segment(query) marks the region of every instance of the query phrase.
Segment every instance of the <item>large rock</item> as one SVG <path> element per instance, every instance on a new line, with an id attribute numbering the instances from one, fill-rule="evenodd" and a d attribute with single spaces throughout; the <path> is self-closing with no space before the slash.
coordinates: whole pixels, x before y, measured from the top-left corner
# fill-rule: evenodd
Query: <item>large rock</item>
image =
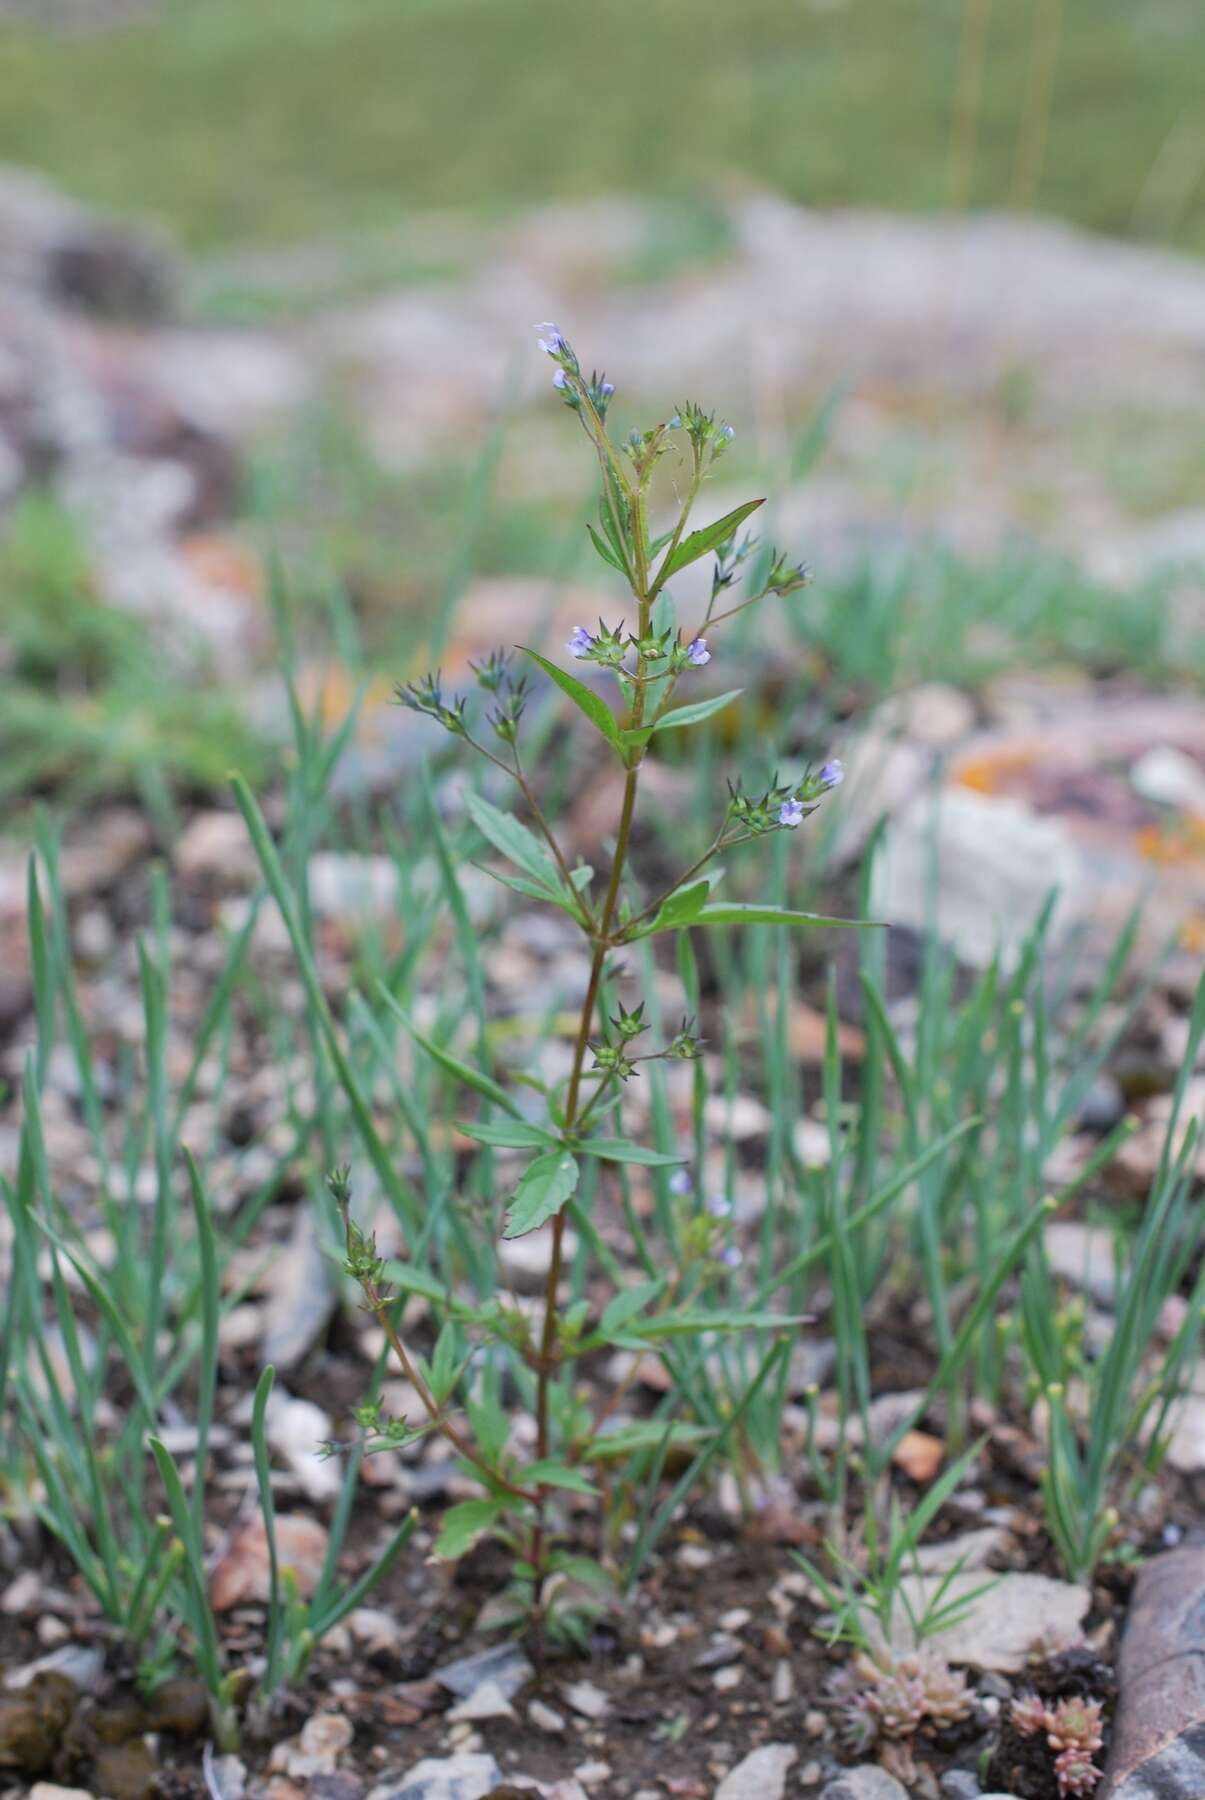
<path id="1" fill-rule="evenodd" d="M 1138 1577 L 1118 1664 L 1120 1700 L 1101 1800 L 1194 1800 L 1205 1793 L 1205 1546 L 1178 1548 L 1151 1561 Z"/>
<path id="2" fill-rule="evenodd" d="M 919 1616 L 936 1595 L 942 1582 L 941 1605 L 947 1607 L 966 1597 L 970 1602 L 964 1614 L 952 1625 L 927 1640 L 948 1662 L 1009 1674 L 1025 1669 L 1030 1648 L 1036 1640 L 1075 1640 L 1092 1600 L 1089 1589 L 1035 1573 L 1011 1572 L 994 1580 L 982 1571 L 965 1570 L 947 1578 L 936 1573 L 904 1576 L 900 1586 L 903 1603 L 897 1610 L 893 1643 L 900 1651 L 913 1648 L 908 1615 Z M 975 1600 L 969 1597 L 991 1583 Z"/>

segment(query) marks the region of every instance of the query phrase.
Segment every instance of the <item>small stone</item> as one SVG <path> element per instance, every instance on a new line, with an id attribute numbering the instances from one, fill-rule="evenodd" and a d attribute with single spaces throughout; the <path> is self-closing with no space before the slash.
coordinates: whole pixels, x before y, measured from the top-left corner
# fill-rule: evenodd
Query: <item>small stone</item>
<path id="1" fill-rule="evenodd" d="M 839 1777 L 827 1783 L 823 1790 L 822 1800 L 910 1800 L 907 1791 L 896 1778 L 875 1765 L 860 1765 L 844 1771 Z"/>
<path id="2" fill-rule="evenodd" d="M 365 1790 L 363 1781 L 347 1770 L 317 1775 L 308 1783 L 307 1800 L 361 1800 Z"/>
<path id="3" fill-rule="evenodd" d="M 485 1680 L 492 1681 L 508 1701 L 534 1676 L 534 1668 L 519 1646 L 507 1643 L 452 1662 L 432 1672 L 433 1678 L 448 1691 L 463 1699 L 469 1698 Z"/>
<path id="4" fill-rule="evenodd" d="M 539 1699 L 532 1699 L 527 1708 L 527 1715 L 532 1724 L 538 1729 L 550 1734 L 559 1734 L 565 1730 L 565 1719 L 559 1712 Z"/>
<path id="5" fill-rule="evenodd" d="M 806 1787 L 818 1786 L 823 1777 L 823 1769 L 820 1762 L 814 1760 L 804 1764 L 799 1773 L 799 1781 L 801 1786 Z"/>
<path id="6" fill-rule="evenodd" d="M 45 1584 L 42 1576 L 32 1568 L 17 1576 L 0 1597 L 0 1611 L 9 1616 L 17 1617 L 41 1610 Z"/>
<path id="7" fill-rule="evenodd" d="M 704 1545 L 684 1544 L 679 1547 L 675 1554 L 675 1561 L 679 1567 L 694 1572 L 702 1571 L 711 1567 L 714 1561 L 713 1552 Z"/>
<path id="8" fill-rule="evenodd" d="M 501 1770 L 494 1757 L 486 1752 L 461 1754 L 447 1759 L 423 1759 L 401 1778 L 385 1782 L 372 1789 L 367 1800 L 483 1800 L 502 1780 Z"/>
<path id="9" fill-rule="evenodd" d="M 716 1791 L 715 1800 L 782 1800 L 788 1771 L 796 1759 L 797 1752 L 793 1744 L 771 1743 L 755 1749 L 724 1777 Z"/>
<path id="10" fill-rule="evenodd" d="M 718 1622 L 721 1629 L 726 1632 L 733 1633 L 741 1631 L 752 1619 L 752 1614 L 748 1608 L 733 1608 L 721 1615 Z"/>
<path id="11" fill-rule="evenodd" d="M 448 1721 L 478 1721 L 506 1717 L 514 1720 L 516 1715 L 509 1701 L 495 1680 L 486 1680 L 474 1692 L 451 1709 L 447 1715 Z"/>
<path id="12" fill-rule="evenodd" d="M 52 1782 L 39 1781 L 29 1789 L 28 1800 L 95 1800 L 90 1790 L 74 1787 L 65 1787 Z"/>
<path id="13" fill-rule="evenodd" d="M 48 1675 L 63 1676 L 82 1692 L 91 1692 L 98 1686 L 103 1670 L 103 1656 L 101 1650 L 68 1644 L 8 1673 L 5 1684 L 10 1690 L 26 1688 L 37 1676 Z"/>
<path id="14" fill-rule="evenodd" d="M 923 1431 L 912 1430 L 905 1433 L 893 1452 L 892 1461 L 913 1481 L 921 1486 L 927 1486 L 934 1480 L 941 1467 L 946 1452 L 943 1440 Z"/>
<path id="15" fill-rule="evenodd" d="M 744 1672 L 743 1667 L 739 1664 L 730 1664 L 717 1670 L 713 1677 L 713 1686 L 720 1692 L 733 1691 L 743 1680 Z"/>
<path id="16" fill-rule="evenodd" d="M 823 1736 L 827 1729 L 827 1719 L 825 1714 L 817 1709 L 812 1709 L 806 1713 L 803 1722 L 803 1729 L 809 1737 L 817 1738 Z"/>
<path id="17" fill-rule="evenodd" d="M 581 1764 L 574 1769 L 574 1776 L 584 1787 L 589 1788 L 603 1783 L 609 1780 L 612 1774 L 611 1765 L 604 1761 L 598 1760 Z"/>
<path id="18" fill-rule="evenodd" d="M 787 1660 L 781 1659 L 776 1662 L 772 1679 L 772 1701 L 775 1706 L 787 1705 L 794 1696 L 794 1677 L 792 1667 Z"/>
<path id="19" fill-rule="evenodd" d="M 941 1775 L 939 1784 L 941 1793 L 945 1800 L 978 1800 L 981 1791 L 979 1781 L 975 1774 L 967 1770 L 951 1769 Z"/>
<path id="20" fill-rule="evenodd" d="M 562 1692 L 568 1705 L 576 1712 L 589 1719 L 600 1720 L 606 1715 L 610 1704 L 608 1696 L 591 1682 L 583 1680 L 567 1685 Z"/>

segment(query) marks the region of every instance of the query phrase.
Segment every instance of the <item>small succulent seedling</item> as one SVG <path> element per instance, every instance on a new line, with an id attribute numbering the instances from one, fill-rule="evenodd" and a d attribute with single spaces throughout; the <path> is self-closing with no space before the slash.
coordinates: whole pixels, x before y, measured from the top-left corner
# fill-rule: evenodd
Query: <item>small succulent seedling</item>
<path id="1" fill-rule="evenodd" d="M 702 488 L 724 461 L 734 429 L 695 404 L 684 404 L 662 421 L 617 440 L 607 426 L 615 386 L 598 373 L 588 375 L 560 329 L 545 325 L 539 343 L 554 365 L 553 386 L 580 425 L 599 466 L 598 524 L 586 527 L 597 555 L 629 592 L 613 618 L 574 627 L 566 648 L 573 663 L 615 689 L 617 709 L 598 687 L 530 646 L 513 656 L 500 648 L 473 668 L 483 702 L 447 693 L 437 672 L 398 688 L 402 703 L 436 722 L 513 782 L 530 825 L 476 793 L 466 803 L 475 828 L 511 867 L 500 877 L 526 897 L 557 907 L 577 925 L 589 950 L 589 970 L 566 1077 L 550 1083 L 525 1070 L 525 1101 L 533 1088 L 542 1096 L 539 1117 L 493 1080 L 440 1052 L 442 1065 L 490 1101 L 499 1117 L 462 1122 L 461 1129 L 481 1143 L 533 1153 L 506 1204 L 504 1237 L 550 1231 L 542 1315 L 536 1323 L 498 1300 L 477 1308 L 450 1306 L 429 1364 L 403 1341 L 384 1261 L 353 1218 L 349 1174 L 342 1170 L 330 1183 L 346 1223 L 346 1269 L 380 1323 L 423 1411 L 417 1420 L 369 1420 L 375 1442 L 396 1443 L 417 1432 L 440 1431 L 483 1490 L 446 1513 L 437 1546 L 444 1557 L 459 1557 L 486 1533 L 509 1543 L 515 1557 L 515 1613 L 531 1622 L 538 1643 L 548 1629 L 579 1631 L 580 1607 L 567 1596 L 582 1584 L 605 1582 L 604 1570 L 566 1552 L 555 1497 L 596 1491 L 596 1472 L 614 1452 L 616 1393 L 597 1412 L 585 1403 L 571 1376 L 580 1357 L 609 1345 L 651 1353 L 662 1343 L 757 1327 L 771 1332 L 793 1322 L 780 1314 L 719 1310 L 711 1299 L 718 1275 L 740 1260 L 723 1217 L 695 1198 L 684 1168 L 668 1184 L 683 1217 L 672 1269 L 620 1290 L 593 1321 L 586 1301 L 560 1307 L 566 1221 L 575 1208 L 584 1162 L 675 1166 L 684 1159 L 608 1130 L 625 1088 L 654 1062 L 699 1059 L 703 1044 L 692 1018 L 658 1039 L 640 1004 L 627 1008 L 611 992 L 619 960 L 638 941 L 661 932 L 729 925 L 844 923 L 785 908 L 716 901 L 717 857 L 747 842 L 798 828 L 843 776 L 838 760 L 749 791 L 732 780 L 706 850 L 662 890 L 649 892 L 630 865 L 642 767 L 657 736 L 698 726 L 737 699 L 736 691 L 691 698 L 690 685 L 719 655 L 722 624 L 769 595 L 788 597 L 806 586 L 807 568 L 739 533 L 763 501 L 751 498 L 711 523 L 689 530 Z M 609 869 L 570 866 L 523 759 L 522 730 L 530 679 L 540 673 L 576 706 L 622 774 Z M 478 1372 L 483 1339 L 519 1359 L 534 1418 L 530 1457 L 511 1448 L 511 1420 Z M 676 576 L 705 557 L 714 558 L 708 595 L 690 624 L 681 623 L 670 590 Z M 650 520 L 653 472 L 672 459 L 680 475 L 677 514 L 659 531 Z M 664 1460 L 667 1428 L 656 1424 L 647 1445 Z"/>

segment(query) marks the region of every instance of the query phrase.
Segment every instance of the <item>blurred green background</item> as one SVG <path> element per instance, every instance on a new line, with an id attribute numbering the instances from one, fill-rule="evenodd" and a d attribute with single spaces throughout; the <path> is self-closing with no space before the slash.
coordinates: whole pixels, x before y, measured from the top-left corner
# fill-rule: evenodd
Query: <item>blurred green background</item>
<path id="1" fill-rule="evenodd" d="M 805 203 L 914 209 L 1035 207 L 1105 233 L 1139 234 L 1205 252 L 1205 13 L 1196 0 L 803 0 L 260 0 L 173 0 L 102 34 L 49 34 L 31 24 L 0 29 L 0 158 L 42 168 L 86 200 L 158 218 L 192 247 L 208 249 L 382 226 L 415 209 L 466 208 L 478 213 L 608 192 L 654 193 L 695 200 L 727 184 L 763 184 Z"/>

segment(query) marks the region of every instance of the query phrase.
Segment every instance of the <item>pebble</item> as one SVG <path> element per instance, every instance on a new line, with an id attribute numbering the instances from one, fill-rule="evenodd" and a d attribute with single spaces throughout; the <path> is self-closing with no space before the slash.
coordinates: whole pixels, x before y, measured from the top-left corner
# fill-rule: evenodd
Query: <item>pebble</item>
<path id="1" fill-rule="evenodd" d="M 487 1753 L 467 1753 L 444 1759 L 423 1759 L 404 1776 L 380 1784 L 369 1793 L 368 1800 L 483 1800 L 502 1780 L 501 1770 L 493 1756 Z"/>
<path id="2" fill-rule="evenodd" d="M 589 1719 L 598 1720 L 604 1717 L 609 1709 L 609 1698 L 604 1692 L 589 1681 L 584 1680 L 567 1685 L 562 1692 L 568 1705 L 576 1712 Z"/>
<path id="3" fill-rule="evenodd" d="M 65 1645 L 7 1674 L 5 1684 L 10 1690 L 25 1688 L 38 1674 L 55 1673 L 63 1675 L 82 1692 L 91 1692 L 98 1686 L 103 1670 L 103 1656 L 101 1651 L 78 1645 Z"/>
<path id="4" fill-rule="evenodd" d="M 726 1692 L 733 1690 L 743 1681 L 744 1671 L 740 1664 L 730 1664 L 717 1670 L 713 1677 L 713 1684 L 717 1691 Z"/>
<path id="5" fill-rule="evenodd" d="M 565 1718 L 553 1708 L 539 1699 L 533 1699 L 527 1707 L 527 1715 L 532 1724 L 546 1733 L 559 1734 L 565 1730 Z"/>
<path id="6" fill-rule="evenodd" d="M 825 1714 L 817 1709 L 811 1709 L 804 1717 L 803 1726 L 805 1733 L 812 1738 L 823 1736 L 827 1728 L 827 1719 Z"/>
<path id="7" fill-rule="evenodd" d="M 794 1677 L 790 1663 L 784 1659 L 778 1661 L 775 1665 L 772 1681 L 771 1697 L 774 1705 L 781 1706 L 788 1704 L 794 1693 Z"/>
<path id="8" fill-rule="evenodd" d="M 684 1544 L 679 1547 L 675 1554 L 675 1561 L 679 1567 L 696 1572 L 705 1570 L 711 1567 L 714 1561 L 713 1552 L 704 1545 Z"/>
<path id="9" fill-rule="evenodd" d="M 973 1772 L 952 1768 L 941 1775 L 939 1784 L 941 1793 L 945 1800 L 978 1800 L 981 1791 L 979 1781 Z"/>
<path id="10" fill-rule="evenodd" d="M 722 1630 L 729 1633 L 735 1633 L 741 1631 L 752 1620 L 752 1612 L 746 1608 L 733 1608 L 721 1615 L 718 1622 Z"/>
<path id="11" fill-rule="evenodd" d="M 448 1721 L 478 1721 L 504 1717 L 514 1719 L 516 1715 L 508 1699 L 496 1681 L 487 1679 L 468 1697 L 460 1701 L 447 1714 Z"/>
<path id="12" fill-rule="evenodd" d="M 715 1800 L 781 1800 L 788 1772 L 798 1753 L 792 1744 L 771 1743 L 755 1749 L 724 1777 L 716 1791 Z"/>
<path id="13" fill-rule="evenodd" d="M 94 1800 L 90 1790 L 74 1787 L 66 1787 L 50 1782 L 38 1781 L 29 1791 L 28 1800 Z"/>
<path id="14" fill-rule="evenodd" d="M 822 1800 L 910 1800 L 907 1791 L 899 1781 L 876 1765 L 860 1765 L 843 1771 L 837 1778 L 827 1783 L 823 1790 Z"/>
<path id="15" fill-rule="evenodd" d="M 461 1699 L 469 1699 L 485 1681 L 492 1682 L 508 1701 L 535 1675 L 533 1666 L 525 1654 L 515 1644 L 502 1644 L 483 1652 L 459 1659 L 433 1671 L 433 1677 L 441 1686 Z"/>
<path id="16" fill-rule="evenodd" d="M 799 1772 L 799 1781 L 801 1786 L 807 1787 L 818 1786 L 823 1776 L 823 1769 L 820 1762 L 813 1760 L 804 1765 Z"/>
<path id="17" fill-rule="evenodd" d="M 611 1765 L 601 1759 L 584 1763 L 574 1769 L 574 1776 L 583 1786 L 588 1788 L 608 1781 L 612 1774 Z"/>

